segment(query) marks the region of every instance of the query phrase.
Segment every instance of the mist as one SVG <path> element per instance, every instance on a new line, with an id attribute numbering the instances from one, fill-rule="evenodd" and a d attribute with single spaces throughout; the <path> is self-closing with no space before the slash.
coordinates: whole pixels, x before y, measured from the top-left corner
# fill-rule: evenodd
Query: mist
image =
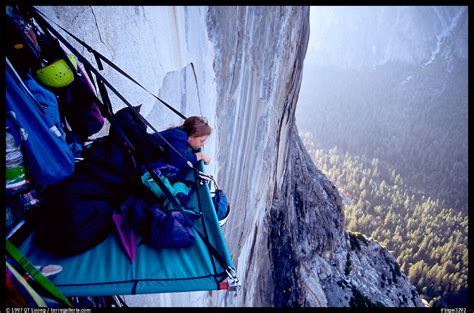
<path id="1" fill-rule="evenodd" d="M 333 182 L 345 198 L 346 223 L 349 229 L 363 232 L 382 242 L 396 252 L 399 261 L 411 279 L 415 279 L 414 264 L 423 261 L 420 266 L 427 273 L 436 263 L 439 267 L 453 264 L 453 271 L 446 270 L 447 280 L 430 281 L 438 286 L 453 280 L 454 266 L 459 271 L 464 265 L 466 277 L 461 276 L 454 278 L 462 281 L 456 291 L 426 287 L 426 283 L 417 284 L 418 289 L 429 298 L 435 298 L 442 306 L 444 300 L 467 304 L 467 295 L 463 300 L 448 298 L 453 294 L 462 294 L 462 286 L 467 287 L 467 262 L 468 162 L 468 95 L 467 7 L 442 7 L 361 7 L 338 7 L 310 7 L 310 38 L 304 66 L 302 84 L 296 112 L 296 120 L 299 131 L 316 164 Z M 445 229 L 447 237 L 459 230 L 466 239 L 460 248 L 459 258 L 452 260 L 424 256 L 408 249 L 421 244 L 422 236 L 427 236 L 431 228 L 422 228 L 424 218 L 436 219 L 443 212 L 448 212 L 445 218 L 453 226 Z M 434 238 L 432 243 L 427 242 L 425 254 L 431 254 L 442 245 Z M 406 225 L 410 219 L 420 226 L 416 229 L 396 229 L 396 225 Z M 392 230 L 387 216 L 395 216 Z M 416 208 L 423 206 L 428 208 L 417 213 Z M 409 238 L 405 236 L 410 231 L 417 234 Z M 404 260 L 409 250 L 413 257 Z M 405 242 L 412 240 L 410 248 Z M 387 186 L 391 188 L 381 192 Z"/>

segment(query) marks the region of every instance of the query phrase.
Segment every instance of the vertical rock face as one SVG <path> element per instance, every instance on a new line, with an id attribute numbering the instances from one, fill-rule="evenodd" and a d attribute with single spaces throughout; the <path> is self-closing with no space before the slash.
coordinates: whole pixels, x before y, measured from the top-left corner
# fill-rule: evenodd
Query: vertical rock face
<path id="1" fill-rule="evenodd" d="M 419 297 L 411 291 L 410 285 L 398 268 L 392 255 L 359 235 L 350 235 L 345 231 L 341 200 L 337 190 L 313 164 L 297 134 L 294 114 L 302 76 L 302 69 L 309 36 L 309 7 L 220 7 L 42 7 L 41 10 L 96 48 L 155 93 L 187 115 L 206 115 L 215 129 L 205 150 L 215 158 L 207 170 L 217 176 L 220 187 L 226 191 L 232 206 L 231 215 L 223 230 L 243 287 L 238 295 L 221 291 L 178 294 L 147 295 L 128 299 L 132 305 L 145 306 L 360 306 L 366 305 L 407 306 L 422 305 Z M 106 69 L 104 75 L 135 104 L 144 103 L 143 114 L 159 129 L 182 122 L 145 92 Z M 124 106 L 116 100 L 114 108 Z"/>
<path id="2" fill-rule="evenodd" d="M 305 7 L 218 7 L 210 8 L 208 24 L 211 40 L 215 43 L 217 52 L 214 66 L 218 82 L 217 119 L 220 132 L 219 147 L 226 147 L 218 153 L 220 183 L 229 194 L 233 209 L 231 218 L 223 229 L 235 261 L 244 286 L 240 296 L 236 298 L 232 296 L 226 298 L 226 303 L 241 306 L 272 306 L 273 288 L 271 273 L 274 269 L 268 249 L 270 232 L 265 222 L 270 211 L 274 192 L 280 189 L 283 184 L 283 175 L 288 157 L 288 145 L 290 141 L 290 131 L 294 124 L 294 112 L 301 79 L 301 72 L 309 34 L 309 8 Z"/>

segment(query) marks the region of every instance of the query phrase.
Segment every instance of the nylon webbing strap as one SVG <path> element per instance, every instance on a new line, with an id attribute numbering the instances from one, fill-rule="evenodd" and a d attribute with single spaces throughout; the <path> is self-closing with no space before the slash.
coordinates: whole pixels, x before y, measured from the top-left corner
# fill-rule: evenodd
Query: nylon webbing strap
<path id="1" fill-rule="evenodd" d="M 42 17 L 42 13 L 35 8 L 34 9 L 34 13 L 38 23 L 44 28 L 50 31 L 74 54 L 85 67 L 89 67 L 91 71 L 95 74 L 99 81 L 100 80 L 116 94 L 119 99 L 123 102 L 129 107 L 133 108 L 129 101 L 122 96 L 110 83 L 93 67 L 87 59 L 83 56 L 68 42 Z M 160 137 L 160 139 L 164 142 L 180 157 L 185 160 L 187 165 L 195 171 L 201 174 L 203 174 L 199 171 L 170 143 L 140 114 L 134 110 L 135 114 Z M 65 61 L 70 63 L 69 59 L 65 56 Z"/>
<path id="2" fill-rule="evenodd" d="M 86 48 L 89 52 L 93 53 L 96 58 L 96 60 L 101 59 L 121 74 L 139 86 L 146 91 L 151 95 L 162 103 L 169 109 L 179 116 L 183 119 L 186 119 L 186 116 L 157 96 L 151 92 L 127 73 L 118 66 L 111 61 L 96 50 L 91 47 L 86 43 L 60 25 L 50 19 L 41 12 L 37 11 L 41 14 L 69 35 Z M 99 64 L 98 62 L 99 69 L 102 69 Z"/>
<path id="3" fill-rule="evenodd" d="M 6 240 L 6 249 L 13 259 L 20 264 L 22 268 L 38 282 L 42 286 L 49 292 L 59 300 L 69 307 L 73 307 L 69 301 L 56 287 L 53 283 L 49 280 L 35 267 L 30 263 L 12 243 L 8 240 Z"/>
<path id="4" fill-rule="evenodd" d="M 97 85 L 103 101 L 107 110 L 110 115 L 113 115 L 112 105 L 105 86 L 103 82 L 99 79 L 97 79 Z M 99 68 L 99 70 L 103 70 L 102 62 L 100 60 L 95 53 L 94 55 L 96 59 L 96 62 Z M 89 71 L 90 73 L 90 68 L 87 67 Z"/>

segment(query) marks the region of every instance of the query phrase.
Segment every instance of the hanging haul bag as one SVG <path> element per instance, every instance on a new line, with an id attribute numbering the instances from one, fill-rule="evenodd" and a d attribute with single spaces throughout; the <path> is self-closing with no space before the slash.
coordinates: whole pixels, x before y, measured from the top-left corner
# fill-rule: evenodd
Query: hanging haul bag
<path id="1" fill-rule="evenodd" d="M 25 147 L 26 162 L 32 179 L 37 183 L 44 186 L 51 185 L 63 180 L 72 174 L 74 170 L 74 157 L 59 128 L 52 125 L 48 125 L 44 109 L 41 105 L 25 85 L 13 68 L 10 62 L 7 59 L 6 76 L 6 100 L 7 116 L 11 116 L 11 121 L 26 134 L 24 143 Z M 54 96 L 48 95 L 47 90 L 44 90 L 43 99 L 54 101 Z M 51 110 L 55 105 L 57 108 L 57 103 L 51 102 Z"/>
<path id="2" fill-rule="evenodd" d="M 218 184 L 214 178 L 211 178 L 211 189 L 214 190 L 210 192 L 211 194 L 212 200 L 214 207 L 219 223 L 221 227 L 225 224 L 229 216 L 231 208 L 227 196 L 223 190 L 219 188 Z"/>
<path id="3" fill-rule="evenodd" d="M 64 111 L 65 116 L 68 123 L 72 129 L 79 137 L 82 141 L 86 141 L 88 137 L 100 131 L 104 123 L 104 119 L 99 109 L 96 99 L 96 95 L 92 84 L 82 70 L 78 65 L 76 77 L 72 83 L 65 87 L 55 90 L 58 95 L 58 100 L 59 104 Z"/>
<path id="4" fill-rule="evenodd" d="M 50 36 L 44 36 L 42 51 L 42 56 L 49 64 L 35 71 L 36 78 L 45 86 L 54 92 L 58 97 L 59 106 L 72 130 L 77 134 L 81 141 L 86 141 L 88 137 L 100 131 L 104 123 L 104 118 L 101 113 L 98 106 L 96 93 L 92 84 L 87 77 L 82 69 L 77 63 L 76 58 L 71 54 L 68 55 L 61 46 L 58 40 Z"/>
<path id="5" fill-rule="evenodd" d="M 226 194 L 220 189 L 216 189 L 214 193 L 212 195 L 212 199 L 217 216 L 219 221 L 219 225 L 222 226 L 225 224 L 228 218 L 230 211 L 230 205 L 227 198 Z"/>

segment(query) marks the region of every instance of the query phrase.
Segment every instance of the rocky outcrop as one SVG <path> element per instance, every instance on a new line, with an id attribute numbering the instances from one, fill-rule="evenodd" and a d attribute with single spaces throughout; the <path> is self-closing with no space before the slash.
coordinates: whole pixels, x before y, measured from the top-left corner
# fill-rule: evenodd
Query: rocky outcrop
<path id="1" fill-rule="evenodd" d="M 401 272 L 394 256 L 376 242 L 367 239 L 364 235 L 349 233 L 344 229 L 344 218 L 342 208 L 342 201 L 337 189 L 313 164 L 298 135 L 295 127 L 292 132 L 292 139 L 289 147 L 290 156 L 284 179 L 285 185 L 275 197 L 268 221 L 270 232 L 270 247 L 274 269 L 272 276 L 274 284 L 273 295 L 273 305 L 278 306 L 381 307 L 403 307 L 424 306 L 419 296 Z"/>
<path id="2" fill-rule="evenodd" d="M 243 288 L 238 295 L 221 291 L 177 294 L 146 295 L 126 298 L 131 306 L 320 306 L 351 306 L 362 305 L 411 306 L 420 305 L 419 297 L 411 292 L 410 284 L 398 269 L 393 257 L 376 243 L 365 244 L 363 237 L 350 235 L 345 231 L 341 200 L 336 188 L 314 165 L 303 146 L 296 130 L 294 114 L 302 77 L 302 70 L 309 37 L 309 7 L 235 7 L 220 6 L 216 7 L 43 7 L 43 11 L 113 60 L 153 92 L 159 91 L 159 96 L 174 105 L 186 115 L 206 115 L 214 130 L 205 151 L 215 157 L 207 170 L 217 176 L 220 187 L 227 192 L 233 210 L 223 230 Z M 135 104 L 144 103 L 143 114 L 159 129 L 181 122 L 145 92 L 130 85 L 107 68 L 104 75 Z M 114 108 L 123 106 L 114 97 Z"/>

